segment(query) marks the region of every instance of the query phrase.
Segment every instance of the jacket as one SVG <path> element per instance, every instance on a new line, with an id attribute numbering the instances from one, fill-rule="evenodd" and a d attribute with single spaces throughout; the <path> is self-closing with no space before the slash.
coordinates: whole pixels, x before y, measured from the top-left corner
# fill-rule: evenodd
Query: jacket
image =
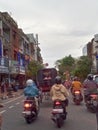
<path id="1" fill-rule="evenodd" d="M 60 101 L 64 101 L 69 95 L 69 92 L 67 90 L 64 86 L 65 85 L 59 84 L 55 84 L 51 87 L 50 94 L 50 95 L 53 101 L 57 99 L 62 100 Z"/>
<path id="2" fill-rule="evenodd" d="M 95 81 L 91 80 L 87 80 L 85 81 L 84 81 L 83 85 L 84 89 L 84 93 L 85 95 L 88 94 L 95 92 L 97 92 L 98 86 L 98 85 Z"/>
<path id="3" fill-rule="evenodd" d="M 27 86 L 24 90 L 24 95 L 28 97 L 34 97 L 39 95 L 39 91 L 36 85 L 35 84 L 34 82 L 32 85 L 33 86 Z"/>
<path id="4" fill-rule="evenodd" d="M 81 82 L 79 81 L 73 81 L 71 87 L 72 85 L 72 89 L 73 91 L 76 90 L 81 90 L 82 86 Z"/>

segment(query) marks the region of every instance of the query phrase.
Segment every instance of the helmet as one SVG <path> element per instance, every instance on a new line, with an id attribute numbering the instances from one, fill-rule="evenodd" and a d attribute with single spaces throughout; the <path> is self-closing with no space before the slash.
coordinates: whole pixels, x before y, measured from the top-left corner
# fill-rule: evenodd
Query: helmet
<path id="1" fill-rule="evenodd" d="M 61 77 L 60 76 L 56 76 L 55 81 L 56 84 L 61 84 L 62 80 L 61 82 Z"/>
<path id="2" fill-rule="evenodd" d="M 74 78 L 74 81 L 78 81 L 78 77 L 76 75 Z"/>
<path id="3" fill-rule="evenodd" d="M 26 82 L 27 87 L 28 86 L 32 86 L 33 82 L 33 80 L 32 79 L 28 79 Z"/>
<path id="4" fill-rule="evenodd" d="M 93 80 L 93 75 L 92 74 L 88 74 L 87 77 L 88 80 Z"/>

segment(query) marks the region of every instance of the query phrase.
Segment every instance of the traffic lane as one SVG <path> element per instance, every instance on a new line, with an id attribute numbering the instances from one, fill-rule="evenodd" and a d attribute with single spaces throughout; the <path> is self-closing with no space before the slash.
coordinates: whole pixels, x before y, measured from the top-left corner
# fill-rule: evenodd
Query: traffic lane
<path id="1" fill-rule="evenodd" d="M 76 105 L 71 101 L 70 100 L 70 104 L 68 108 L 68 123 L 66 123 L 66 128 L 68 125 L 68 130 L 72 129 L 75 130 L 73 129 L 78 130 L 92 130 L 92 129 L 96 130 L 97 125 L 96 122 L 96 117 L 95 113 L 92 113 L 87 110 L 85 105 L 82 101 L 81 105 Z"/>
<path id="2" fill-rule="evenodd" d="M 16 100 L 12 100 L 12 101 L 11 103 L 11 99 L 9 103 L 7 101 L 5 106 L 4 109 L 6 111 L 2 111 L 3 121 L 3 126 L 2 126 L 4 130 L 21 130 L 21 126 L 23 125 L 21 125 L 23 121 L 22 113 L 23 109 L 23 104 L 24 98 L 22 97 L 18 98 Z"/>
<path id="3" fill-rule="evenodd" d="M 36 120 L 31 124 L 30 125 L 26 124 L 26 123 L 22 115 L 23 105 L 22 97 L 21 101 L 20 99 L 17 101 L 20 101 L 20 104 L 16 103 L 18 102 L 12 103 L 14 107 L 10 107 L 10 109 L 6 109 L 8 110 L 4 113 L 4 126 L 3 124 L 4 129 L 10 130 L 14 129 L 15 130 L 23 130 L 21 129 L 28 130 L 26 129 L 32 130 L 32 128 L 37 129 L 35 130 L 43 129 L 52 130 L 56 130 L 58 129 L 54 123 L 52 122 L 51 117 L 52 105 L 51 101 L 47 101 L 47 100 L 42 103 L 41 106 L 40 112 L 37 120 Z M 79 106 L 74 105 L 72 102 L 70 102 L 68 108 L 68 115 L 67 119 L 64 124 L 64 126 L 60 129 L 62 130 L 66 129 L 69 130 L 73 129 L 74 130 L 89 130 L 96 129 L 96 121 L 95 114 L 93 114 L 87 111 L 85 106 L 83 104 Z"/>
<path id="4" fill-rule="evenodd" d="M 37 130 L 44 128 L 47 129 L 48 124 L 49 125 L 48 121 L 49 123 L 49 116 L 47 116 L 47 111 L 49 110 L 45 110 L 44 112 L 43 108 L 40 109 L 40 113 L 37 120 L 35 120 L 32 124 L 28 125 L 25 121 L 22 115 L 23 108 L 22 107 L 23 104 L 21 103 L 22 104 L 18 104 L 17 107 L 14 103 L 13 105 L 14 107 L 9 108 L 11 109 L 7 109 L 7 111 L 3 113 L 3 119 L 4 117 L 3 124 L 3 129 L 11 130 L 15 129 L 13 130 L 20 130 L 24 129 L 22 130 L 28 130 L 26 129 L 32 130 L 32 128 L 36 129 Z"/>
<path id="5" fill-rule="evenodd" d="M 13 98 L 3 101 L 2 105 L 3 103 L 3 107 L 1 108 L 0 109 L 0 113 L 2 113 L 6 111 L 8 109 L 15 106 L 16 103 L 16 105 L 21 104 L 19 103 L 24 101 L 24 96 L 18 96 L 20 97 Z"/>

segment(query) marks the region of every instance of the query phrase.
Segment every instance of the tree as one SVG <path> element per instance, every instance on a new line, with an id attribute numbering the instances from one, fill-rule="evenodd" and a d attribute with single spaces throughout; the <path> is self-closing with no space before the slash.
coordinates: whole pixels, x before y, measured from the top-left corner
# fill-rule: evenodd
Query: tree
<path id="1" fill-rule="evenodd" d="M 31 61 L 28 66 L 27 75 L 27 77 L 33 77 L 31 78 L 36 79 L 36 77 L 38 70 L 43 68 L 43 64 L 42 66 L 39 62 L 35 61 Z"/>
<path id="2" fill-rule="evenodd" d="M 81 56 L 77 61 L 75 69 L 73 70 L 73 74 L 79 77 L 83 80 L 86 78 L 88 73 L 91 73 L 91 69 L 92 63 L 91 59 L 87 56 Z"/>
<path id="3" fill-rule="evenodd" d="M 84 80 L 87 76 L 88 73 L 91 73 L 91 69 L 92 63 L 91 59 L 87 56 L 81 56 L 78 58 L 74 58 L 70 55 L 68 56 L 67 56 L 63 58 L 56 61 L 56 66 L 58 66 L 58 68 L 60 75 L 63 75 L 64 74 L 65 71 L 65 77 L 63 76 L 64 77 L 62 78 L 66 78 L 68 73 L 69 76 L 69 74 L 73 76 L 77 76 L 82 80 Z"/>
<path id="4" fill-rule="evenodd" d="M 69 72 L 70 73 L 74 67 L 75 60 L 70 54 L 69 56 L 65 56 L 65 57 L 61 59 L 56 61 L 56 66 L 58 67 L 59 71 L 59 72 L 62 76 L 65 72 Z"/>

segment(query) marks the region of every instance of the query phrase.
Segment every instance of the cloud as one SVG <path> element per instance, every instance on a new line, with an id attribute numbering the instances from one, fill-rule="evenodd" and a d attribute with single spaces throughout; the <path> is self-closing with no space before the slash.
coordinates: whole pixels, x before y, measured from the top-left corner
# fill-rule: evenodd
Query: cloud
<path id="1" fill-rule="evenodd" d="M 23 29 L 24 33 L 38 33 L 39 37 L 39 40 L 41 51 L 44 61 L 49 63 L 52 65 L 58 59 L 70 54 L 74 57 L 82 55 L 82 47 L 91 40 L 94 36 L 94 35 L 98 33 L 98 16 L 97 18 L 98 10 L 98 0 L 13 0 L 8 0 L 6 3 L 6 0 L 0 0 L 1 10 L 1 11 L 5 11 L 10 12 L 11 16 L 16 20 L 19 26 L 19 27 Z"/>

